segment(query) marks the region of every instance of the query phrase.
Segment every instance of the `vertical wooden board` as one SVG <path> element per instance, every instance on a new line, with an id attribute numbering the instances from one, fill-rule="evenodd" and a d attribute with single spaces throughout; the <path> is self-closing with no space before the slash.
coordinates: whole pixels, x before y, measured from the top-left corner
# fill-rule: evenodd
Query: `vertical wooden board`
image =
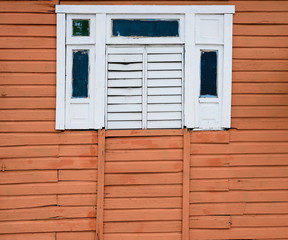
<path id="1" fill-rule="evenodd" d="M 189 204 L 189 200 L 190 194 L 189 196 L 190 186 L 190 136 L 190 131 L 186 129 L 185 128 L 183 139 L 184 137 L 183 167 L 183 194 L 182 199 L 183 197 L 182 216 L 182 239 L 185 240 L 189 240 L 189 216 L 190 214 L 189 209 L 190 211 Z"/>
<path id="2" fill-rule="evenodd" d="M 105 130 L 98 130 L 98 169 L 97 190 L 97 212 L 96 217 L 97 215 L 96 222 L 96 240 L 103 240 L 103 232 L 104 227 L 103 223 L 104 207 L 104 178 L 105 170 L 104 172 L 105 158 Z"/>

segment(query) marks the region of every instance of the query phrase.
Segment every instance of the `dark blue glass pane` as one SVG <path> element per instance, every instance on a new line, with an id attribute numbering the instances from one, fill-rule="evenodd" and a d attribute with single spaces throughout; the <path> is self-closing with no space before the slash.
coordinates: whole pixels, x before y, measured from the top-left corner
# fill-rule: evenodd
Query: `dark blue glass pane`
<path id="1" fill-rule="evenodd" d="M 89 24 L 89 20 L 74 19 L 73 22 L 73 36 L 89 36 L 90 34 Z"/>
<path id="2" fill-rule="evenodd" d="M 129 20 L 125 19 L 113 19 L 113 26 L 112 30 L 113 36 L 134 37 L 132 36 L 139 37 L 179 37 L 179 20 L 171 20 L 149 19 L 133 19 Z"/>
<path id="3" fill-rule="evenodd" d="M 72 81 L 72 97 L 79 98 L 87 98 L 88 96 L 88 76 L 89 56 L 89 50 L 73 50 L 73 60 Z"/>
<path id="4" fill-rule="evenodd" d="M 202 51 L 201 54 L 201 82 L 200 97 L 217 97 L 217 51 L 206 52 Z"/>

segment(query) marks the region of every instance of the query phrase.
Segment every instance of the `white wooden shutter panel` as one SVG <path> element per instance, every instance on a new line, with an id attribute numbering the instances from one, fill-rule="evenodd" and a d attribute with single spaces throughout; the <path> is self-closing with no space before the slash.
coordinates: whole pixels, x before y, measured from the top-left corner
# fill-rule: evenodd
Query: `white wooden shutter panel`
<path id="1" fill-rule="evenodd" d="M 107 119 L 106 123 L 108 129 L 142 129 L 142 112 L 143 70 L 143 49 L 133 49 L 130 53 L 124 48 L 108 48 L 107 52 Z"/>
<path id="2" fill-rule="evenodd" d="M 183 61 L 183 47 L 179 46 L 155 47 L 151 46 L 149 47 L 136 47 L 118 48 L 108 47 L 107 52 L 107 118 L 106 125 L 108 129 L 130 129 L 153 128 L 182 128 L 182 103 Z"/>
<path id="3" fill-rule="evenodd" d="M 95 51 L 93 46 L 83 45 L 69 45 L 66 49 L 66 60 L 67 58 L 66 66 L 67 64 L 66 71 L 67 69 L 66 76 L 66 109 L 65 129 L 93 129 L 94 127 L 93 111 L 94 95 L 95 76 L 94 72 L 95 56 Z M 72 98 L 72 67 L 73 69 L 72 56 L 73 50 L 87 50 L 89 58 L 88 73 L 88 98 Z"/>
<path id="4" fill-rule="evenodd" d="M 147 128 L 182 128 L 182 112 L 183 108 L 182 99 L 183 65 L 183 46 L 175 47 L 168 47 L 148 47 L 147 50 L 147 122 Z"/>

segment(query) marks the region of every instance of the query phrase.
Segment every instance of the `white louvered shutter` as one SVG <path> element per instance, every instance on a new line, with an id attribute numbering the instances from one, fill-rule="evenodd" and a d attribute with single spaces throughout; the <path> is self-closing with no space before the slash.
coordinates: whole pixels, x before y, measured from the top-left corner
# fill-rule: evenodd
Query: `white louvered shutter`
<path id="1" fill-rule="evenodd" d="M 135 48 L 131 47 L 119 48 L 109 47 L 107 51 L 107 118 L 106 125 L 108 129 L 125 129 L 158 128 L 182 128 L 183 105 L 182 102 L 183 96 L 182 92 L 183 74 L 183 46 L 178 46 L 156 47 L 152 46 L 144 47 Z"/>

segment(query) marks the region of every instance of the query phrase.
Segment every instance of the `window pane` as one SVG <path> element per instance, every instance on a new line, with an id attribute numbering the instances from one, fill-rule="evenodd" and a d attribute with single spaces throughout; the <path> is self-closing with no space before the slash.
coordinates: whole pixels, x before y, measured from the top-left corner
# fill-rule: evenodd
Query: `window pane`
<path id="1" fill-rule="evenodd" d="M 201 79 L 201 84 L 200 97 L 217 97 L 217 51 L 211 51 L 209 52 L 201 51 Z"/>
<path id="2" fill-rule="evenodd" d="M 89 20 L 73 19 L 73 36 L 89 36 L 90 34 L 89 24 Z"/>
<path id="3" fill-rule="evenodd" d="M 88 76 L 89 56 L 89 50 L 73 50 L 73 60 L 72 81 L 72 97 L 79 98 L 87 98 L 88 96 Z"/>
<path id="4" fill-rule="evenodd" d="M 113 19 L 113 28 L 112 30 L 113 36 L 136 37 L 179 37 L 179 20 L 171 20 L 149 19 L 134 19 L 130 20 L 126 19 Z"/>

